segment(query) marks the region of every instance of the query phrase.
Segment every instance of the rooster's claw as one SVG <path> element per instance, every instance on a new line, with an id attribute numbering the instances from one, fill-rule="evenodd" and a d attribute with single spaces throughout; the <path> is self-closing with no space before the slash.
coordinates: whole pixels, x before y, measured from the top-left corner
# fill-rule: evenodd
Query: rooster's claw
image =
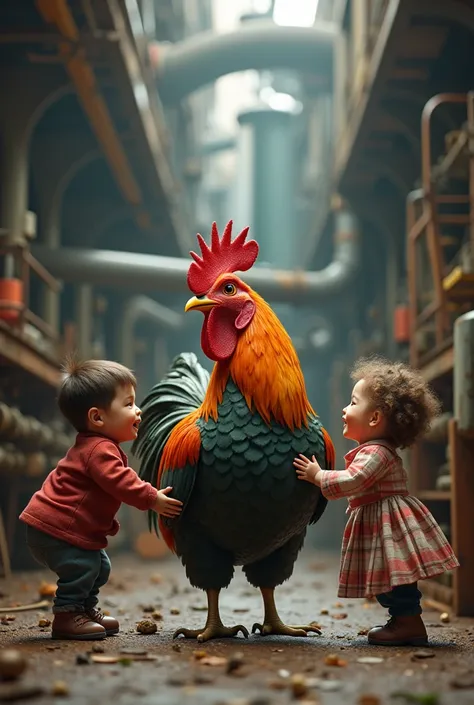
<path id="1" fill-rule="evenodd" d="M 315 626 L 311 625 L 297 626 L 289 626 L 280 621 L 277 622 L 255 623 L 252 628 L 252 633 L 260 632 L 261 636 L 278 635 L 297 637 L 304 637 L 308 636 L 308 633 L 312 632 L 321 635 L 321 630 Z"/>
<path id="2" fill-rule="evenodd" d="M 181 628 L 175 631 L 173 635 L 173 639 L 182 636 L 185 638 L 194 638 L 201 643 L 210 640 L 210 639 L 235 637 L 241 631 L 245 639 L 249 637 L 249 633 L 246 627 L 242 625 L 238 625 L 231 627 L 226 627 L 223 625 L 215 625 L 211 624 L 202 629 L 193 630 L 191 629 Z"/>

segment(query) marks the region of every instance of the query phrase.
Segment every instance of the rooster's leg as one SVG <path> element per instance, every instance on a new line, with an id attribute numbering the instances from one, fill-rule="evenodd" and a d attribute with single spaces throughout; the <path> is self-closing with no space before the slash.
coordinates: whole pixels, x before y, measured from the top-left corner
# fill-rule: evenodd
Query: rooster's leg
<path id="1" fill-rule="evenodd" d="M 208 603 L 208 615 L 204 629 L 193 630 L 184 628 L 180 628 L 174 633 L 173 638 L 180 636 L 187 638 L 197 638 L 197 642 L 202 642 L 216 638 L 223 638 L 234 637 L 241 631 L 246 639 L 249 635 L 248 630 L 242 625 L 238 625 L 231 627 L 224 626 L 221 620 L 219 610 L 219 596 L 220 590 L 214 589 L 206 590 Z"/>
<path id="2" fill-rule="evenodd" d="M 284 624 L 278 614 L 275 603 L 274 594 L 274 588 L 260 588 L 262 594 L 264 605 L 264 619 L 263 624 L 255 623 L 252 628 L 252 633 L 259 631 L 263 636 L 270 635 L 282 635 L 300 637 L 307 636 L 309 632 L 321 634 L 321 631 L 316 627 L 311 625 L 299 626 L 289 626 Z"/>

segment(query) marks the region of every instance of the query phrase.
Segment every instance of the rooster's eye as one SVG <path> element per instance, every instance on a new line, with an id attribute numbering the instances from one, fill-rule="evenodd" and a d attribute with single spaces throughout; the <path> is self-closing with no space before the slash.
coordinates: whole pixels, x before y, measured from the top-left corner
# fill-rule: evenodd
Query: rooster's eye
<path id="1" fill-rule="evenodd" d="M 225 294 L 229 296 L 235 295 L 237 290 L 235 285 L 231 283 L 226 283 L 223 288 L 224 295 Z"/>

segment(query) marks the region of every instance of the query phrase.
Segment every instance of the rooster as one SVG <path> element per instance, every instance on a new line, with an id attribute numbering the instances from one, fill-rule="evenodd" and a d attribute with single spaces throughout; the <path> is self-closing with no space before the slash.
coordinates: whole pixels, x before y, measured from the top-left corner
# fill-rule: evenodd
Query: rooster
<path id="1" fill-rule="evenodd" d="M 215 222 L 212 227 L 210 248 L 198 234 L 202 257 L 193 252 L 186 282 L 195 295 L 187 303 L 184 310 L 204 312 L 201 342 L 203 353 L 216 363 L 210 376 L 191 352 L 178 355 L 164 379 L 153 387 L 142 405 L 142 420 L 133 451 L 141 461 L 140 476 L 160 487 L 173 486 L 172 496 L 184 502 L 181 517 L 172 519 L 150 513 L 150 529 L 160 530 L 168 547 L 180 557 L 191 585 L 207 592 L 208 611 L 205 628 L 196 630 L 181 628 L 173 634 L 200 641 L 249 634 L 244 625 L 224 626 L 219 614 L 219 592 L 230 584 L 235 566 L 242 566 L 248 582 L 261 590 L 264 608 L 263 622 L 253 625 L 252 631 L 267 635 L 307 636 L 314 626 L 286 626 L 278 616 L 273 590 L 291 576 L 309 524 L 317 523 L 327 504 L 318 487 L 298 481 L 292 462 L 297 454 L 315 455 L 322 467 L 334 468 L 334 446 L 308 401 L 301 366 L 289 336 L 270 306 L 234 273 L 248 271 L 258 256 L 258 243 L 247 239 L 247 227 L 232 241 L 232 220 L 220 238 Z"/>

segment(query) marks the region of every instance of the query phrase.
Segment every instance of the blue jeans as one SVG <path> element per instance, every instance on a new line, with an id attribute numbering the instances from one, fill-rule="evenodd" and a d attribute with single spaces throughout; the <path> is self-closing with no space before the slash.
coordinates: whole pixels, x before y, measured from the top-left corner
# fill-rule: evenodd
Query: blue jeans
<path id="1" fill-rule="evenodd" d="M 416 583 L 402 585 L 393 587 L 390 592 L 377 595 L 376 598 L 380 605 L 388 610 L 390 616 L 395 617 L 421 615 L 422 611 L 420 603 L 422 595 Z"/>
<path id="2" fill-rule="evenodd" d="M 26 539 L 30 552 L 37 562 L 53 571 L 58 576 L 57 587 L 53 608 L 53 613 L 68 611 L 80 612 L 87 611 L 95 607 L 98 602 L 98 595 L 100 588 L 106 584 L 110 576 L 111 564 L 108 556 L 105 550 L 87 550 L 75 546 L 27 525 Z"/>

